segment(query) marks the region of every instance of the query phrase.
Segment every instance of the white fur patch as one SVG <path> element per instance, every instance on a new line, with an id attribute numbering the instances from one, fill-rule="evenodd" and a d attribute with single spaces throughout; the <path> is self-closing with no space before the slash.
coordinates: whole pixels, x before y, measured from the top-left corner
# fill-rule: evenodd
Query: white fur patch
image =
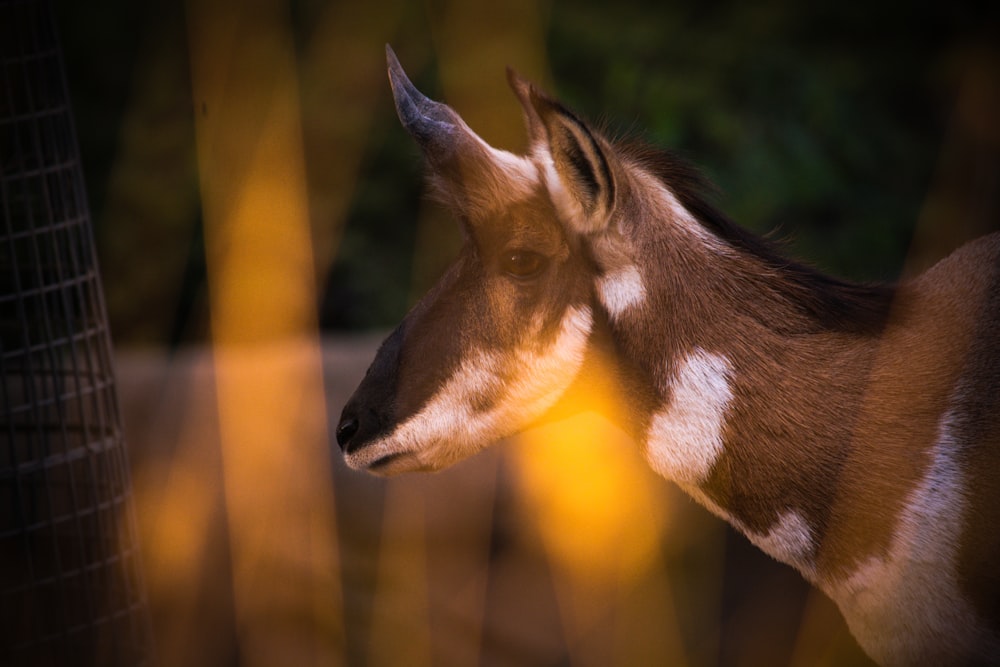
<path id="1" fill-rule="evenodd" d="M 641 184 L 641 191 L 649 194 L 649 205 L 653 210 L 646 214 L 650 218 L 669 222 L 672 228 L 685 234 L 713 254 L 732 257 L 738 254 L 732 247 L 710 231 L 698 221 L 692 213 L 686 209 L 670 189 L 658 178 L 639 168 L 632 172 Z"/>
<path id="2" fill-rule="evenodd" d="M 701 243 L 717 252 L 727 252 L 728 248 L 714 235 L 698 222 L 695 218 L 681 203 L 669 188 L 660 179 L 639 170 L 638 174 L 646 192 L 655 193 L 654 201 L 662 208 L 656 218 L 670 221 L 676 229 L 683 231 L 698 239 Z"/>
<path id="3" fill-rule="evenodd" d="M 540 171 L 550 198 L 560 218 L 568 224 L 571 229 L 583 233 L 590 231 L 588 218 L 582 206 L 565 187 L 558 173 L 550 153 L 546 150 L 539 150 L 534 154 L 541 166 Z"/>
<path id="4" fill-rule="evenodd" d="M 620 317 L 626 310 L 644 302 L 646 297 L 646 288 L 642 275 L 637 267 L 632 264 L 601 276 L 597 281 L 597 287 L 598 297 L 607 310 L 612 319 Z"/>
<path id="5" fill-rule="evenodd" d="M 701 488 L 687 484 L 678 485 L 695 500 L 711 512 L 731 525 L 743 534 L 756 546 L 775 559 L 796 568 L 810 581 L 815 580 L 815 564 L 814 560 L 816 545 L 813 531 L 806 520 L 797 512 L 791 511 L 785 513 L 763 534 L 752 531 L 707 496 Z"/>
<path id="6" fill-rule="evenodd" d="M 960 592 L 955 563 L 965 502 L 963 496 L 964 477 L 954 457 L 956 446 L 953 419 L 950 413 L 942 421 L 929 468 L 922 482 L 911 494 L 900 517 L 887 555 L 869 559 L 845 580 L 824 585 L 825 590 L 838 604 L 853 634 L 869 654 L 882 664 L 950 664 L 967 660 L 971 647 L 978 647 L 980 657 L 1000 657 L 1000 639 L 991 633 Z"/>
<path id="7" fill-rule="evenodd" d="M 592 313 L 588 307 L 566 309 L 554 342 L 545 350 L 530 346 L 508 351 L 481 351 L 470 355 L 419 412 L 397 426 L 391 434 L 345 456 L 347 463 L 353 468 L 365 468 L 387 456 L 394 455 L 398 457 L 378 472 L 397 472 L 420 469 L 430 470 L 445 467 L 516 431 L 526 423 L 540 416 L 551 407 L 574 379 L 583 361 L 592 325 Z M 501 393 L 497 404 L 486 410 L 477 410 L 472 401 L 483 392 L 499 388 Z M 513 381 L 502 381 L 514 368 Z"/>
<path id="8" fill-rule="evenodd" d="M 728 380 L 731 370 L 726 357 L 697 348 L 680 362 L 669 384 L 670 394 L 669 405 L 661 412 L 653 416 L 647 436 L 646 457 L 652 468 L 664 477 L 683 484 L 696 485 L 706 478 L 722 451 L 726 410 L 733 396 Z"/>
<path id="9" fill-rule="evenodd" d="M 508 151 L 494 148 L 481 139 L 477 137 L 481 143 L 487 150 L 494 164 L 506 177 L 508 182 L 504 184 L 504 202 L 528 199 L 531 196 L 538 182 L 538 169 L 533 161 L 525 157 L 516 155 Z"/>
<path id="10" fill-rule="evenodd" d="M 743 530 L 750 541 L 763 551 L 779 561 L 796 567 L 810 580 L 814 579 L 814 570 L 815 540 L 812 529 L 803 517 L 798 512 L 790 511 L 780 516 L 777 522 L 771 526 L 766 534 L 760 535 L 747 530 Z"/>

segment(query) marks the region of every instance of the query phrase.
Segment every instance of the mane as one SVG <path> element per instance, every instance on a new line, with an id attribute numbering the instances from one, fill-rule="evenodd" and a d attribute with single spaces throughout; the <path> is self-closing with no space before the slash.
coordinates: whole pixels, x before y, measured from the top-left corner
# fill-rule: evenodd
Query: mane
<path id="1" fill-rule="evenodd" d="M 715 192 L 715 187 L 692 165 L 669 151 L 657 150 L 643 144 L 629 144 L 622 150 L 663 183 L 674 195 L 685 209 L 709 232 L 726 244 L 762 263 L 778 277 L 772 286 L 824 330 L 858 333 L 877 333 L 884 327 L 896 290 L 893 285 L 856 283 L 831 276 L 811 266 L 788 258 L 774 241 L 755 234 L 736 223 L 710 203 L 707 196 Z"/>

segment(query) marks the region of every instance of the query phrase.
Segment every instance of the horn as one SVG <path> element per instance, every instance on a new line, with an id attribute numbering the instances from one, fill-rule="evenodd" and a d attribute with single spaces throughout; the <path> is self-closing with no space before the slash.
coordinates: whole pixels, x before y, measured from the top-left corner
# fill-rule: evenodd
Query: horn
<path id="1" fill-rule="evenodd" d="M 465 124 L 454 110 L 442 103 L 432 100 L 421 93 L 408 78 L 391 47 L 387 43 L 386 52 L 388 74 L 398 116 L 403 126 L 416 141 L 432 161 L 442 163 L 453 153 L 460 136 L 465 133 Z"/>
<path id="2" fill-rule="evenodd" d="M 523 175 L 516 166 L 516 158 L 492 147 L 476 134 L 452 108 L 447 105 L 430 99 L 418 91 L 406 75 L 392 49 L 387 44 L 386 49 L 388 73 L 398 115 L 403 126 L 419 145 L 428 163 L 433 176 L 434 192 L 444 203 L 463 209 L 463 218 L 471 219 L 493 209 L 498 201 L 496 194 L 512 187 L 524 187 Z"/>

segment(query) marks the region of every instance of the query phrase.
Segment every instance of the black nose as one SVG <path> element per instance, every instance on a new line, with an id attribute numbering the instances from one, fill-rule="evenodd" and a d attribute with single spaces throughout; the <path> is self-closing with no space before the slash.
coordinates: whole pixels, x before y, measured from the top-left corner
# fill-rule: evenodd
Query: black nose
<path id="1" fill-rule="evenodd" d="M 357 434 L 360 425 L 358 419 L 352 416 L 343 416 L 336 430 L 336 438 L 339 445 L 344 452 L 349 451 L 349 445 L 352 438 Z"/>

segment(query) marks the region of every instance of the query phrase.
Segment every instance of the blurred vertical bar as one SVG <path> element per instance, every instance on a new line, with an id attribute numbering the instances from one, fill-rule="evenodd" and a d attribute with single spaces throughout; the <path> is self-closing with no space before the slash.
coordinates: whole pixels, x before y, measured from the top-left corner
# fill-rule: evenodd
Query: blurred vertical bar
<path id="1" fill-rule="evenodd" d="M 110 339 L 76 139 L 53 12 L 45 0 L 0 0 L 0 299 L 0 579 L 0 665 L 140 665 L 152 663 L 152 638 L 137 540 L 129 466 L 120 421 Z"/>
<path id="2" fill-rule="evenodd" d="M 280 0 L 245 3 L 234 0 L 191 0 L 187 5 L 198 165 L 202 197 L 226 510 L 230 535 L 235 621 L 243 665 L 334 665 L 342 663 L 344 644 L 334 502 L 316 306 L 316 280 L 309 222 L 297 66 L 288 5 Z"/>

